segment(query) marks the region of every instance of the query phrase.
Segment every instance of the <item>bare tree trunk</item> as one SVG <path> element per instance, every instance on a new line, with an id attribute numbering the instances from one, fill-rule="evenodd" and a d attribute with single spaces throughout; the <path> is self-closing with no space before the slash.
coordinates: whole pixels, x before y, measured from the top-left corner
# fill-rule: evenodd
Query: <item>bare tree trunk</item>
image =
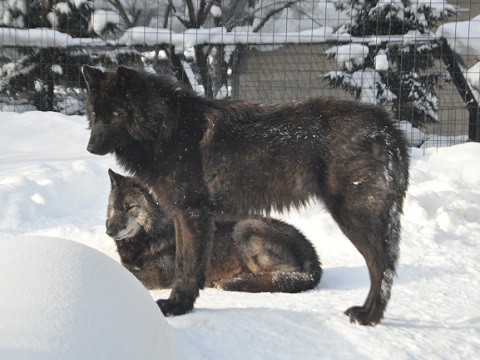
<path id="1" fill-rule="evenodd" d="M 206 98 L 213 98 L 213 93 L 212 80 L 209 72 L 208 61 L 207 55 L 203 52 L 203 45 L 196 45 L 194 49 L 195 49 L 195 56 L 200 77 L 205 93 Z"/>
<path id="2" fill-rule="evenodd" d="M 133 24 L 130 20 L 127 14 L 120 1 L 118 0 L 107 0 L 107 2 L 111 4 L 119 13 L 127 27 L 129 28 L 133 26 Z"/>

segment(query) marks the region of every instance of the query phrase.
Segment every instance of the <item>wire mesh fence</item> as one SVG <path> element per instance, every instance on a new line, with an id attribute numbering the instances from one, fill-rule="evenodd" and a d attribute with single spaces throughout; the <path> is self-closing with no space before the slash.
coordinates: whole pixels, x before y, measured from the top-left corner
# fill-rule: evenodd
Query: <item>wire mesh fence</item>
<path id="1" fill-rule="evenodd" d="M 54 1 L 24 0 L 16 1 L 0 0 L 0 111 L 59 111 L 68 114 L 82 113 L 86 92 L 80 69 L 84 63 L 106 68 L 124 65 L 175 77 L 207 97 L 240 99 L 258 102 L 274 103 L 301 100 L 317 96 L 330 96 L 380 104 L 386 107 L 406 132 L 412 146 L 446 146 L 469 140 L 479 141 L 480 39 L 480 4 L 473 0 L 376 0 L 368 1 L 346 0 L 122 0 L 58 0 Z"/>

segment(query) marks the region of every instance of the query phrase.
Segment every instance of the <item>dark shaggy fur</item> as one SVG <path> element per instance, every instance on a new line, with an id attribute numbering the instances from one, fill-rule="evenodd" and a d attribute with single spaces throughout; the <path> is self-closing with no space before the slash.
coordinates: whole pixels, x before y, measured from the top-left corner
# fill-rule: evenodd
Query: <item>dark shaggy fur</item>
<path id="1" fill-rule="evenodd" d="M 105 74 L 96 68 L 84 67 L 83 72 L 91 94 L 86 108 L 91 130 L 88 151 L 101 155 L 112 153 L 123 167 L 137 176 L 152 189 L 157 199 L 173 216 L 176 236 L 176 279 L 169 299 L 158 301 L 164 314 L 181 314 L 191 310 L 199 289 L 203 286 L 206 255 L 214 230 L 214 216 L 236 219 L 276 209 L 280 211 L 301 205 L 313 198 L 321 199 L 343 232 L 365 258 L 371 281 L 370 291 L 364 304 L 352 307 L 345 312 L 353 323 L 376 325 L 382 318 L 389 299 L 399 251 L 400 217 L 408 182 L 409 158 L 404 137 L 380 107 L 355 102 L 323 98 L 276 106 L 260 105 L 235 101 L 208 100 L 197 95 L 169 79 L 142 73 L 122 66 Z"/>
<path id="2" fill-rule="evenodd" d="M 322 272 L 318 258 L 312 244 L 294 227 L 277 220 L 269 219 L 251 219 L 237 222 L 217 222 L 214 238 L 215 246 L 211 247 L 212 251 L 208 256 L 210 261 L 205 270 L 206 286 L 232 291 L 261 292 L 299 292 L 314 288 L 320 280 Z M 123 265 L 128 269 L 149 289 L 169 288 L 174 283 L 175 267 L 175 235 L 173 219 L 161 206 L 157 204 L 150 193 L 134 179 L 125 177 L 110 170 L 111 188 L 106 226 L 108 235 L 114 238 Z"/>

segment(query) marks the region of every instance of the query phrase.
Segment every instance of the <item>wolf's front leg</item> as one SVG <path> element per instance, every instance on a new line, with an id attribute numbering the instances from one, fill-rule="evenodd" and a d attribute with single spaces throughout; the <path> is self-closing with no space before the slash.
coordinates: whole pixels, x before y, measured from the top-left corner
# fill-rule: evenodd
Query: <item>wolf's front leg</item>
<path id="1" fill-rule="evenodd" d="M 205 280 L 205 269 L 208 258 L 207 253 L 213 242 L 214 225 L 212 212 L 210 206 L 206 205 L 198 208 L 194 208 L 190 207 L 174 216 L 174 220 L 176 237 L 176 249 L 175 266 L 176 278 L 169 298 L 165 300 L 158 300 L 157 303 L 161 309 L 164 315 L 181 315 L 191 311 L 193 308 L 195 300 L 199 294 L 199 289 L 203 288 Z"/>

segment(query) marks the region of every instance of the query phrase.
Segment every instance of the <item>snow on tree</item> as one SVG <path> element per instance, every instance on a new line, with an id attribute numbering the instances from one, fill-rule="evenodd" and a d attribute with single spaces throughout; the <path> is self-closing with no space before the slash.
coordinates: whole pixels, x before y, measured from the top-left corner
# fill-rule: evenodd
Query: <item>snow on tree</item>
<path id="1" fill-rule="evenodd" d="M 194 0 L 169 0 L 163 17 L 153 19 L 152 26 L 162 23 L 163 27 L 176 31 L 182 31 L 186 29 L 195 29 L 215 27 L 223 27 L 232 32 L 236 27 L 249 26 L 255 21 L 258 6 L 262 1 L 257 2 L 249 0 L 232 0 L 223 2 L 216 0 L 209 1 L 205 0 L 198 1 Z M 245 46 L 219 45 L 211 45 L 197 44 L 192 49 L 188 49 L 180 56 L 183 66 L 190 70 L 189 82 L 193 85 L 200 85 L 206 97 L 213 98 L 223 98 L 231 95 L 228 76 Z M 299 0 L 289 1 L 279 0 L 280 6 L 284 8 Z M 254 31 L 258 31 L 263 27 L 264 23 L 259 23 Z M 270 12 L 276 9 L 272 8 Z"/>
<path id="2" fill-rule="evenodd" d="M 428 34 L 430 27 L 458 11 L 456 7 L 447 4 L 442 0 L 416 0 L 412 2 L 405 0 L 206 0 L 61 0 L 47 2 L 38 0 L 0 0 L 0 27 L 25 29 L 49 28 L 76 38 L 95 38 L 115 47 L 47 47 L 40 43 L 35 47 L 4 47 L 0 52 L 0 103 L 30 103 L 40 110 L 54 110 L 72 113 L 82 108 L 74 99 L 83 97 L 85 86 L 78 67 L 85 63 L 104 66 L 119 64 L 143 66 L 149 71 L 173 74 L 211 98 L 224 98 L 232 95 L 236 72 L 247 44 L 229 45 L 196 41 L 189 47 L 175 48 L 167 41 L 155 43 L 152 47 L 141 52 L 121 41 L 133 29 L 160 34 L 162 30 L 170 35 L 214 29 L 232 33 L 243 32 L 248 34 L 312 32 L 325 26 L 341 26 L 338 33 L 348 33 L 354 36 L 389 35 L 408 35 L 408 41 L 343 45 L 333 48 L 328 52 L 345 70 L 327 74 L 330 84 L 340 84 L 363 100 L 371 102 L 391 102 L 399 119 L 414 119 L 415 125 L 437 120 L 438 100 L 434 89 L 443 79 L 442 75 L 427 72 L 441 53 L 435 41 L 416 42 L 415 35 Z"/>
<path id="3" fill-rule="evenodd" d="M 333 7 L 327 7 L 326 2 L 317 0 L 228 0 L 224 1 L 212 0 L 167 0 L 168 5 L 163 12 L 158 11 L 152 16 L 149 24 L 151 28 L 162 28 L 178 32 L 182 32 L 188 29 L 222 28 L 233 33 L 237 31 L 250 33 L 297 32 L 305 30 L 311 30 L 325 26 L 318 20 L 327 18 L 325 12 L 327 8 L 334 12 Z M 192 49 L 187 49 L 182 53 L 177 53 L 170 55 L 177 58 L 176 62 L 184 67 L 189 82 L 193 85 L 198 85 L 203 91 L 205 96 L 212 98 L 222 98 L 231 96 L 232 74 L 235 75 L 236 66 L 246 48 L 246 44 L 226 45 L 196 43 Z"/>
<path id="4" fill-rule="evenodd" d="M 50 28 L 73 37 L 99 37 L 114 46 L 125 30 L 137 27 L 164 29 L 168 32 L 181 32 L 191 29 L 223 28 L 231 32 L 241 29 L 256 33 L 263 31 L 271 32 L 280 30 L 297 31 L 320 27 L 316 17 L 325 17 L 325 2 L 314 0 L 165 0 L 147 0 L 139 2 L 135 0 L 60 0 L 48 2 L 37 0 L 0 0 L 0 26 L 19 29 Z M 170 44 L 159 44 L 151 51 L 140 53 L 133 49 L 120 46 L 113 50 L 82 47 L 46 47 L 40 42 L 37 47 L 10 47 L 2 49 L 0 73 L 0 101 L 13 103 L 30 102 L 39 110 L 58 110 L 71 113 L 82 106 L 66 106 L 68 99 L 79 98 L 83 86 L 78 67 L 83 63 L 104 65 L 137 62 L 143 61 L 148 71 L 171 73 L 186 82 L 197 86 L 197 90 L 202 89 L 207 97 L 225 98 L 231 95 L 231 74 L 247 45 L 196 44 L 190 49 L 174 49 Z"/>
<path id="5" fill-rule="evenodd" d="M 64 47 L 48 47 L 39 42 L 36 47 L 6 47 L 1 50 L 0 83 L 0 102 L 6 104 L 8 109 L 16 110 L 18 104 L 29 103 L 39 110 L 55 110 L 70 114 L 78 112 L 83 108 L 77 100 L 83 92 L 80 68 L 85 63 L 105 65 L 109 64 L 136 61 L 140 62 L 141 55 L 134 50 L 111 51 L 104 49 Z M 24 0 L 16 1 L 6 0 L 0 2 L 3 16 L 0 17 L 0 27 L 16 28 L 20 29 L 49 28 L 76 38 L 84 38 L 118 36 L 121 20 L 120 15 L 111 10 L 95 10 L 91 0 L 61 0 L 46 2 L 38 0 Z"/>
<path id="6" fill-rule="evenodd" d="M 368 37 L 372 39 L 364 45 L 350 44 L 333 47 L 327 51 L 327 56 L 336 58 L 338 64 L 342 67 L 342 71 L 329 72 L 325 77 L 331 86 L 339 85 L 363 101 L 373 103 L 390 103 L 397 120 L 410 121 L 415 127 L 439 120 L 437 114 L 439 102 L 436 90 L 448 77 L 446 73 L 429 71 L 441 57 L 440 47 L 430 29 L 438 23 L 459 12 L 459 7 L 448 4 L 442 0 L 336 0 L 337 9 L 345 12 L 350 20 L 338 29 L 338 34 L 349 34 L 354 37 Z M 427 38 L 431 34 L 431 41 Z"/>

